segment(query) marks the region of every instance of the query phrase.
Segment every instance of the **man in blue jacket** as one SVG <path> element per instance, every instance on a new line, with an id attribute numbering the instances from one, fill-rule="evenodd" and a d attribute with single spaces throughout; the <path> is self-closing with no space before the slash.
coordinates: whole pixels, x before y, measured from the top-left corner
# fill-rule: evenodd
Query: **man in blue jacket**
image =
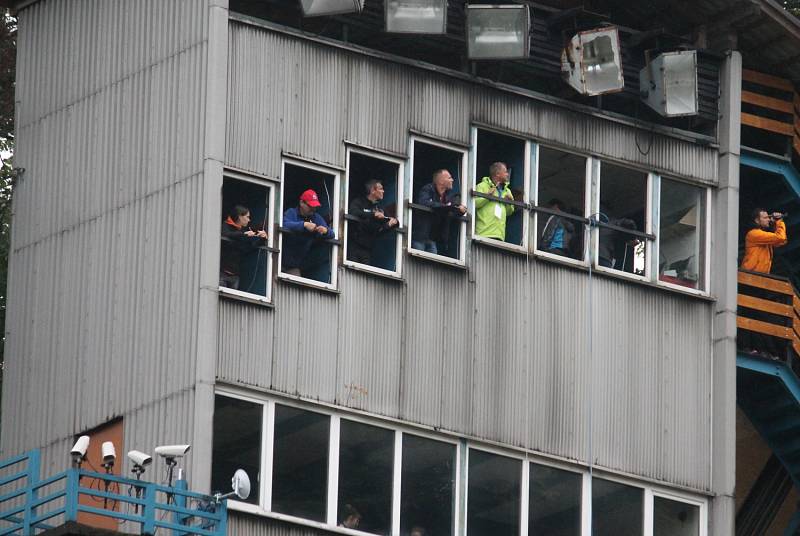
<path id="1" fill-rule="evenodd" d="M 298 206 L 285 210 L 282 226 L 290 232 L 284 234 L 282 250 L 282 271 L 292 275 L 307 277 L 318 267 L 309 265 L 309 253 L 314 245 L 321 239 L 334 239 L 334 233 L 327 223 L 316 211 L 321 205 L 315 191 L 309 188 L 300 195 Z"/>
<path id="2" fill-rule="evenodd" d="M 437 243 L 446 247 L 449 237 L 451 218 L 455 215 L 462 215 L 466 213 L 466 207 L 461 204 L 458 196 L 451 194 L 454 180 L 450 172 L 444 168 L 433 172 L 432 182 L 425 185 L 420 189 L 417 198 L 417 203 L 430 208 L 431 212 L 417 210 L 413 213 L 412 234 L 412 248 L 435 254 L 440 254 Z"/>

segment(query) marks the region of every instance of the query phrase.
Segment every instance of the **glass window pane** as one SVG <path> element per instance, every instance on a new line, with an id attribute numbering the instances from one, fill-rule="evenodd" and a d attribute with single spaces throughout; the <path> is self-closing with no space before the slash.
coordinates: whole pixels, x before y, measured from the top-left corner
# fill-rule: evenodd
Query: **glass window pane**
<path id="1" fill-rule="evenodd" d="M 521 462 L 515 459 L 471 449 L 469 455 L 467 522 L 468 534 L 476 536 L 490 535 L 495 536 L 517 536 L 519 532 L 519 525 L 521 482 Z"/>
<path id="2" fill-rule="evenodd" d="M 600 221 L 639 232 L 646 232 L 647 200 L 647 173 L 626 168 L 603 162 L 601 167 L 600 188 Z M 633 235 L 601 226 L 599 231 L 598 264 L 602 266 L 640 275 L 644 275 L 647 261 L 645 243 Z"/>
<path id="3" fill-rule="evenodd" d="M 222 190 L 222 203 L 223 219 L 221 229 L 220 274 L 219 279 L 220 287 L 230 288 L 263 296 L 267 295 L 269 256 L 266 249 L 269 229 L 269 188 L 247 181 L 243 181 L 225 177 Z M 254 235 L 248 236 L 246 231 L 253 231 Z"/>
<path id="4" fill-rule="evenodd" d="M 349 153 L 348 186 L 347 260 L 392 271 L 397 271 L 397 249 L 400 235 L 395 231 L 399 217 L 398 182 L 399 164 L 353 151 Z"/>
<path id="5" fill-rule="evenodd" d="M 696 289 L 701 288 L 704 269 L 705 247 L 705 189 L 675 181 L 662 178 L 661 185 L 661 196 L 659 239 L 659 280 Z"/>
<path id="6" fill-rule="evenodd" d="M 654 498 L 654 536 L 699 536 L 700 532 L 700 508 L 697 506 L 656 496 Z"/>
<path id="7" fill-rule="evenodd" d="M 391 529 L 391 514 L 394 444 L 394 432 L 389 430 L 342 419 L 340 427 L 339 479 L 337 525 L 378 534 L 388 534 Z"/>
<path id="8" fill-rule="evenodd" d="M 273 465 L 272 511 L 323 522 L 326 517 L 326 505 L 330 420 L 329 416 L 276 404 L 275 415 Z"/>
<path id="9" fill-rule="evenodd" d="M 529 523 L 529 536 L 579 536 L 581 532 L 581 509 L 582 475 L 580 474 L 542 465 L 531 464 L 530 471 Z"/>
<path id="10" fill-rule="evenodd" d="M 643 528 L 643 489 L 602 479 L 594 478 L 592 482 L 592 536 L 618 536 L 622 534 L 629 536 L 641 535 Z"/>
<path id="11" fill-rule="evenodd" d="M 403 434 L 401 488 L 401 534 L 413 536 L 451 536 L 453 528 L 456 455 L 456 445 L 411 435 Z M 412 534 L 416 528 L 418 534 Z"/>
<path id="12" fill-rule="evenodd" d="M 465 202 L 461 174 L 463 153 L 418 141 L 414 141 L 413 148 L 414 152 L 412 174 L 412 202 L 423 207 L 412 207 L 411 216 L 411 245 L 414 249 L 458 259 L 462 258 L 461 239 L 464 226 L 457 207 Z"/>
<path id="13" fill-rule="evenodd" d="M 478 129 L 477 134 L 475 190 L 482 193 L 519 201 L 525 201 L 525 140 Z M 519 245 L 523 244 L 523 234 L 526 211 L 522 208 L 495 202 L 484 198 L 474 197 L 475 215 L 475 235 L 481 236 Z M 497 166 L 495 178 L 492 178 L 491 168 L 496 162 L 506 166 Z"/>
<path id="14" fill-rule="evenodd" d="M 336 202 L 337 180 L 335 175 L 295 164 L 285 164 L 284 169 L 282 200 L 283 204 L 281 243 L 281 272 L 325 283 L 330 283 L 335 249 L 328 239 L 337 238 L 335 215 L 338 211 L 338 207 L 334 206 Z M 317 226 L 311 229 L 304 226 L 305 222 Z M 306 199 L 300 199 L 305 193 Z"/>
<path id="15" fill-rule="evenodd" d="M 538 152 L 538 206 L 580 216 L 585 216 L 586 158 L 561 151 L 540 146 Z M 584 256 L 584 225 L 580 222 L 567 219 L 553 214 L 537 213 L 537 250 L 582 260 Z"/>
<path id="16" fill-rule="evenodd" d="M 216 396 L 213 427 L 212 470 L 212 492 L 231 492 L 231 479 L 238 468 L 246 471 L 251 480 L 251 494 L 245 502 L 258 504 L 259 498 L 260 462 L 261 454 L 263 405 L 223 396 Z"/>

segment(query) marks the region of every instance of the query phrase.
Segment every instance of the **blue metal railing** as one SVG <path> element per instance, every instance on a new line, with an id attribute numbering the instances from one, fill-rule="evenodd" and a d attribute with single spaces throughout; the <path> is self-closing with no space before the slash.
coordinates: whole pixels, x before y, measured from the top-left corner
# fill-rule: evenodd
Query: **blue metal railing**
<path id="1" fill-rule="evenodd" d="M 141 534 L 155 534 L 158 529 L 162 529 L 158 534 L 214 536 L 225 536 L 227 525 L 227 512 L 225 501 L 216 502 L 213 497 L 189 491 L 185 481 L 177 481 L 173 487 L 113 475 L 72 468 L 45 479 L 39 479 L 40 455 L 38 449 L 0 462 L 0 470 L 11 473 L 0 478 L 0 536 L 11 535 L 27 536 L 69 522 L 80 522 L 79 514 L 91 514 L 139 526 Z M 24 465 L 24 469 L 12 469 L 18 465 Z M 15 489 L 4 492 L 9 486 Z"/>

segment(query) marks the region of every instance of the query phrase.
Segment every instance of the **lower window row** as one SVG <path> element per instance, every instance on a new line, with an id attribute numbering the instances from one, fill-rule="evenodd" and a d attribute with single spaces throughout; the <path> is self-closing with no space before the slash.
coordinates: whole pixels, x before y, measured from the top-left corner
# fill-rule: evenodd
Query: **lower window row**
<path id="1" fill-rule="evenodd" d="M 526 535 L 575 536 L 591 533 L 595 536 L 611 535 L 700 536 L 705 534 L 706 503 L 701 499 L 675 496 L 645 486 L 590 476 L 584 469 L 553 466 L 474 446 L 466 441 L 407 432 L 327 412 L 315 411 L 271 401 L 255 401 L 217 394 L 215 405 L 212 480 L 213 491 L 227 491 L 232 473 L 239 467 L 247 471 L 253 482 L 253 491 L 242 508 L 371 534 L 420 536 L 465 534 L 469 535 L 516 536 Z M 458 513 L 465 503 L 466 515 Z"/>

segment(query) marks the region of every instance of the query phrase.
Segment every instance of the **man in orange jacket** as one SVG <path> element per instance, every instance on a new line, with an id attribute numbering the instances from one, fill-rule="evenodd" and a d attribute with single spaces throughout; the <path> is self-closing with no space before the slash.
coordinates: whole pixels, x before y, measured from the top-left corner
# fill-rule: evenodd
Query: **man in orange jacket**
<path id="1" fill-rule="evenodd" d="M 783 219 L 783 214 L 776 212 L 770 215 L 762 207 L 753 211 L 753 221 L 756 226 L 745 235 L 745 253 L 741 265 L 741 269 L 765 273 L 770 273 L 773 257 L 773 248 L 782 246 L 787 243 L 786 227 Z M 774 220 L 775 230 L 771 231 L 771 224 Z"/>

